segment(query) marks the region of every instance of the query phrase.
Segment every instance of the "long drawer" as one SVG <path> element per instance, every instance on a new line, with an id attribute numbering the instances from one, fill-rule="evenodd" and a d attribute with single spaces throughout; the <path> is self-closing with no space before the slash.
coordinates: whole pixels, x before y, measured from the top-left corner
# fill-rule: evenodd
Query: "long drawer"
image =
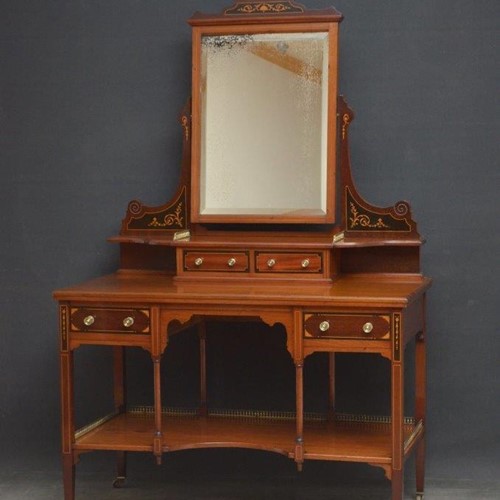
<path id="1" fill-rule="evenodd" d="M 116 333 L 122 334 L 124 333 L 145 334 L 150 334 L 150 313 L 149 309 L 124 308 L 73 307 L 70 313 L 70 332 Z"/>
<path id="2" fill-rule="evenodd" d="M 377 340 L 386 339 L 390 339 L 391 325 L 391 318 L 389 314 L 385 315 L 379 315 L 367 313 L 351 314 L 313 312 L 304 314 L 304 336 L 307 338 L 331 338 L 368 339 Z"/>

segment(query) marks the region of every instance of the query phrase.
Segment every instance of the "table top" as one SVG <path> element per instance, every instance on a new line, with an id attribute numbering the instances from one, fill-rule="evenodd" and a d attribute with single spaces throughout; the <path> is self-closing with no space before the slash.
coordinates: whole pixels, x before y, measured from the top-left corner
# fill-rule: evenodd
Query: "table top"
<path id="1" fill-rule="evenodd" d="M 404 308 L 423 294 L 430 287 L 431 279 L 417 275 L 343 275 L 331 283 L 318 283 L 266 280 L 262 282 L 233 279 L 201 282 L 176 280 L 172 275 L 160 272 L 121 270 L 115 273 L 96 278 L 77 285 L 54 291 L 54 298 L 59 301 L 99 303 L 107 302 L 112 303 L 201 304 L 266 305 L 273 306 L 322 306 L 383 307 Z"/>

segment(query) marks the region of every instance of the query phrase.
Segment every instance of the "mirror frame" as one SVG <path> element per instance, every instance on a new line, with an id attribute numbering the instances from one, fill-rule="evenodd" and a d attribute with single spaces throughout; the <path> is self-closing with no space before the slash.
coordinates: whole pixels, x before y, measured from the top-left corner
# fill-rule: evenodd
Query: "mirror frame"
<path id="1" fill-rule="evenodd" d="M 343 17 L 334 9 L 306 11 L 303 7 L 293 2 L 270 2 L 266 4 L 251 2 L 241 2 L 219 15 L 195 14 L 189 21 L 192 27 L 192 126 L 191 149 L 191 221 L 195 223 L 208 223 L 231 224 L 235 223 L 256 224 L 331 224 L 335 222 L 336 193 L 337 133 L 338 55 L 338 26 Z M 202 132 L 201 101 L 201 63 L 202 37 L 211 36 L 281 33 L 310 33 L 323 32 L 328 34 L 329 57 L 327 127 L 327 138 L 326 155 L 327 159 L 326 188 L 326 210 L 324 214 L 311 214 L 309 210 L 297 210 L 283 214 L 201 214 L 201 196 L 200 189 Z M 247 6 L 279 5 L 289 4 L 301 12 L 294 11 L 289 14 L 283 14 L 281 7 L 275 12 L 257 13 Z M 231 13 L 243 4 L 236 15 Z"/>

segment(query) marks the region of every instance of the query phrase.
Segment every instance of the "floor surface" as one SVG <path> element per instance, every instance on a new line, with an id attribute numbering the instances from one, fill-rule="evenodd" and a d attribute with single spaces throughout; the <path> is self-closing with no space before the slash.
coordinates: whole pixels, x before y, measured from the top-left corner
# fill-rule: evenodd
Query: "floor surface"
<path id="1" fill-rule="evenodd" d="M 114 476 L 114 456 L 109 453 L 93 453 L 82 456 L 76 472 L 76 500 L 309 500 L 390 500 L 390 483 L 385 478 L 382 470 L 363 465 L 321 462 L 306 462 L 303 473 L 297 473 L 293 463 L 279 456 L 239 450 L 198 450 L 195 454 L 187 452 L 175 453 L 175 459 L 168 457 L 161 466 L 156 466 L 151 456 L 143 455 L 132 455 L 129 460 L 128 479 L 124 488 L 112 488 Z M 61 475 L 58 464 L 52 461 L 35 465 L 27 463 L 10 463 L 0 469 L 0 500 L 54 500 L 63 498 Z M 425 500 L 500 500 L 500 479 L 484 480 L 437 478 L 432 476 L 427 478 Z M 415 498 L 413 464 L 407 463 L 405 489 L 405 500 Z"/>

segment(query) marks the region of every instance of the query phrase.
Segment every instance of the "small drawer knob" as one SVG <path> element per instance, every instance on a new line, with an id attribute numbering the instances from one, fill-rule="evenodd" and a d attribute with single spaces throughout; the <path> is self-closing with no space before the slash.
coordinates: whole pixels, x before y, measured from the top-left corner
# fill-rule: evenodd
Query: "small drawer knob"
<path id="1" fill-rule="evenodd" d="M 372 332 L 373 328 L 374 328 L 372 323 L 370 322 L 368 322 L 364 324 L 362 328 L 364 333 L 368 334 Z"/>
<path id="2" fill-rule="evenodd" d="M 92 315 L 87 315 L 83 320 L 83 322 L 85 326 L 89 326 L 93 325 L 95 321 L 95 317 Z"/>
<path id="3" fill-rule="evenodd" d="M 325 332 L 329 330 L 330 326 L 330 325 L 329 321 L 325 321 L 327 320 L 320 322 L 319 327 L 320 331 Z"/>
<path id="4" fill-rule="evenodd" d="M 306 268 L 310 265 L 310 261 L 309 259 L 306 259 L 302 260 L 301 264 L 302 268 Z"/>
<path id="5" fill-rule="evenodd" d="M 199 258 L 196 258 L 194 262 L 197 267 L 200 267 L 201 266 L 203 262 L 203 258 L 201 257 L 197 257 Z"/>
<path id="6" fill-rule="evenodd" d="M 134 323 L 134 318 L 129 316 L 123 319 L 123 326 L 127 328 L 131 327 Z"/>
<path id="7" fill-rule="evenodd" d="M 227 263 L 228 266 L 233 268 L 236 263 L 236 259 L 234 258 L 230 258 Z"/>
<path id="8" fill-rule="evenodd" d="M 274 267 L 276 263 L 276 260 L 274 259 L 269 259 L 267 262 L 267 266 L 270 268 Z"/>

